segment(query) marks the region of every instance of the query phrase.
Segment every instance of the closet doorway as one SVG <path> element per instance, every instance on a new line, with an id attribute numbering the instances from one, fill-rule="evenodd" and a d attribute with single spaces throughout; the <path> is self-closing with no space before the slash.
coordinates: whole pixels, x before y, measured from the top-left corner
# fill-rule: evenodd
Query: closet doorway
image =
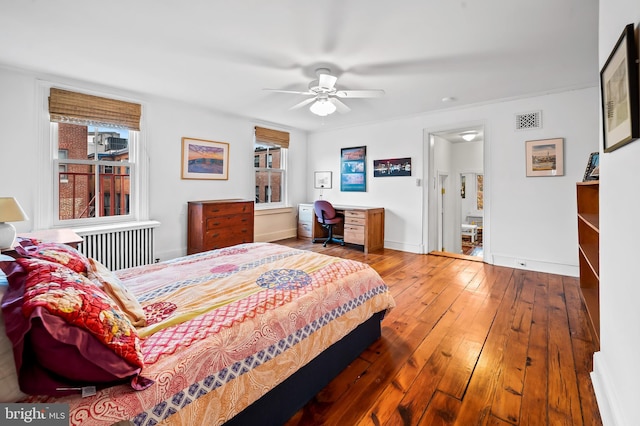
<path id="1" fill-rule="evenodd" d="M 426 186 L 428 204 L 426 210 L 428 217 L 427 243 L 429 253 L 469 256 L 482 261 L 486 253 L 487 230 L 485 216 L 484 141 L 484 125 L 472 125 L 428 133 L 428 160 L 431 185 Z"/>

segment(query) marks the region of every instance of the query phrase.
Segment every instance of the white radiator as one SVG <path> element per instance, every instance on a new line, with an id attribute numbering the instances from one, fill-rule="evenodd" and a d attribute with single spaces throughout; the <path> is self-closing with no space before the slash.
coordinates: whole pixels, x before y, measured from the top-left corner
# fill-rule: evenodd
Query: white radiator
<path id="1" fill-rule="evenodd" d="M 78 246 L 78 250 L 86 256 L 96 259 L 112 271 L 154 263 L 154 228 L 158 227 L 160 222 L 152 221 L 113 225 L 107 227 L 74 229 L 75 232 L 84 239 Z"/>

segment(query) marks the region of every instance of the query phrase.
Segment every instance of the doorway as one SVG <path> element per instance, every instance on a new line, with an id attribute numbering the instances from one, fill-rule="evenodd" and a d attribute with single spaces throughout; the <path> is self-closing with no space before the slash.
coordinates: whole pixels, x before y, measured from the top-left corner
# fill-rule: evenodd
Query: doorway
<path id="1" fill-rule="evenodd" d="M 425 185 L 428 221 L 426 229 L 427 252 L 432 253 L 470 256 L 478 260 L 485 259 L 488 235 L 485 217 L 484 152 L 484 125 L 470 125 L 468 126 L 426 133 L 428 148 L 427 161 L 431 184 Z"/>

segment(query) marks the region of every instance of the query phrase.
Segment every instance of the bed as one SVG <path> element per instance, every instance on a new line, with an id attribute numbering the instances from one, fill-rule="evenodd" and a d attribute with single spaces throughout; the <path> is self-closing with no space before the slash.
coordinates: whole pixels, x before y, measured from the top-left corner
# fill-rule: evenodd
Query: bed
<path id="1" fill-rule="evenodd" d="M 20 385 L 29 395 L 20 394 L 19 402 L 69 403 L 71 424 L 102 425 L 122 422 L 139 425 L 166 424 L 282 424 L 374 341 L 380 337 L 380 323 L 385 313 L 395 305 L 389 290 L 378 274 L 366 264 L 270 243 L 251 243 L 191 255 L 159 263 L 112 273 L 92 259 L 85 259 L 72 249 L 60 254 L 60 246 L 43 247 L 42 242 L 32 241 L 15 262 L 0 262 L 10 284 L 1 304 L 7 333 L 13 347 Z M 35 372 L 29 372 L 30 365 L 40 362 L 29 357 L 51 315 L 51 286 L 40 284 L 59 279 L 62 273 L 75 277 L 73 296 L 80 292 L 84 298 L 89 281 L 101 289 L 92 291 L 106 307 L 101 311 L 117 318 L 126 317 L 129 323 L 111 322 L 107 331 L 118 330 L 101 344 L 91 346 L 100 353 L 108 352 L 105 359 L 117 353 L 127 368 L 102 382 L 74 377 L 43 390 L 34 385 L 48 380 L 33 380 L 44 368 L 38 365 Z M 82 327 L 64 311 L 69 306 L 60 304 L 60 313 L 52 323 L 65 330 L 65 334 Z M 79 361 L 90 363 L 102 357 L 85 354 Z M 4 377 L 1 384 L 6 390 L 17 379 Z M 25 297 L 16 297 L 16 291 L 22 291 Z M 95 365 L 86 368 L 90 375 Z"/>

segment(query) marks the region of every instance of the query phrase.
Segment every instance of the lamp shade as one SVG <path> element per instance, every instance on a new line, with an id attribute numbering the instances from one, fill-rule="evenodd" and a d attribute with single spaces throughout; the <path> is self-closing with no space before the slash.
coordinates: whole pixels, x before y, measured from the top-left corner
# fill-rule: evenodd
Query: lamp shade
<path id="1" fill-rule="evenodd" d="M 14 197 L 0 197 L 0 222 L 14 222 L 28 220 L 28 217 Z"/>
<path id="2" fill-rule="evenodd" d="M 15 228 L 9 223 L 4 222 L 11 222 L 28 220 L 28 217 L 14 197 L 0 197 L 0 249 L 10 248 L 13 244 L 16 234 Z"/>

